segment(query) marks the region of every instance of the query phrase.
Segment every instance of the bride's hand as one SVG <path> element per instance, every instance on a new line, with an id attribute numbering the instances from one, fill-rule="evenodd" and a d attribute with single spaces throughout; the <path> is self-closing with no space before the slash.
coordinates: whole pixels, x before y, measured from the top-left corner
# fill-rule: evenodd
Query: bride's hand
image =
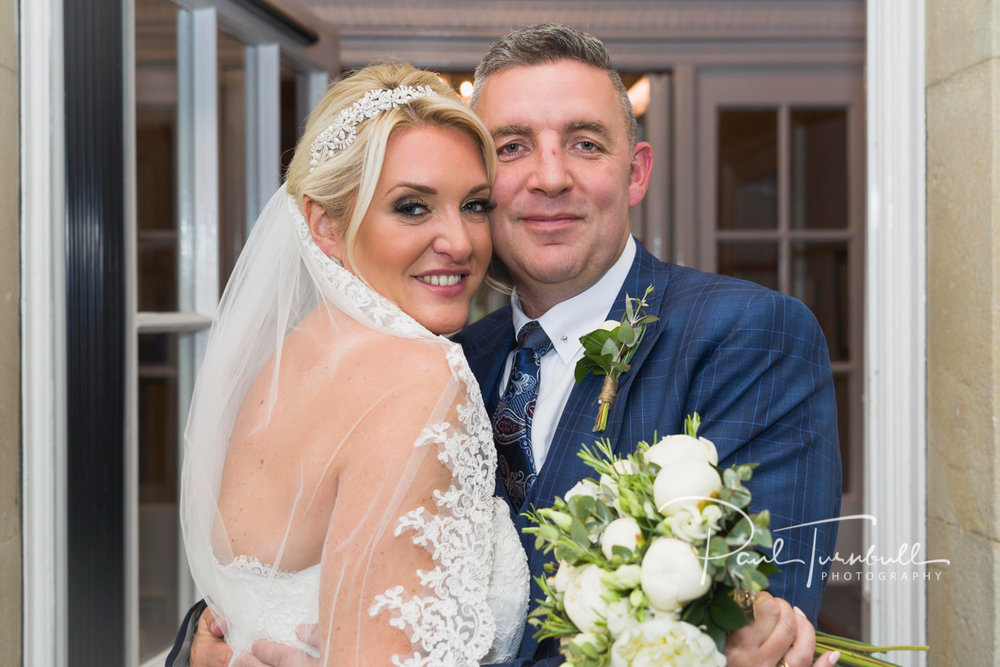
<path id="1" fill-rule="evenodd" d="M 216 620 L 210 609 L 206 608 L 201 615 L 192 642 L 190 652 L 190 667 L 226 667 L 232 658 L 232 651 L 224 640 L 224 629 L 221 622 Z"/>

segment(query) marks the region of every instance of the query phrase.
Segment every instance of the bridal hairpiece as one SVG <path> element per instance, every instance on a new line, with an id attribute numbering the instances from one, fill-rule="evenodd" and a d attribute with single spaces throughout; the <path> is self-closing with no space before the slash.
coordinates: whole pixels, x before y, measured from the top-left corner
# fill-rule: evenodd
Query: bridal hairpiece
<path id="1" fill-rule="evenodd" d="M 437 95 L 428 85 L 415 87 L 404 85 L 393 89 L 374 89 L 367 92 L 351 106 L 340 111 L 333 123 L 320 133 L 310 148 L 310 173 L 323 160 L 330 158 L 351 145 L 357 137 L 356 127 L 359 123 L 384 111 L 395 108 L 418 98 Z"/>

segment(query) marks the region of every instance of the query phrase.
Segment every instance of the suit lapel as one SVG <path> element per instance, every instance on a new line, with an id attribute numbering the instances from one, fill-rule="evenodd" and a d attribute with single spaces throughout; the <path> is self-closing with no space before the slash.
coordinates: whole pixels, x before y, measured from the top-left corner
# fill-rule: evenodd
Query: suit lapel
<path id="1" fill-rule="evenodd" d="M 510 307 L 507 306 L 489 316 L 489 321 L 483 322 L 483 326 L 473 326 L 473 330 L 463 334 L 462 346 L 471 370 L 479 383 L 488 414 L 492 415 L 499 397 L 499 386 L 507 355 L 514 345 L 514 334 Z"/>

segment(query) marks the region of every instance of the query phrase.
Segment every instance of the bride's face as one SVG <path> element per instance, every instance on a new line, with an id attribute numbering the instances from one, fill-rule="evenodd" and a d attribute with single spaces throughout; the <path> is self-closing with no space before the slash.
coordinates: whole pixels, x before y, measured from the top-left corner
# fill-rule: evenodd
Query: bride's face
<path id="1" fill-rule="evenodd" d="M 492 251 L 488 222 L 490 188 L 479 146 L 468 134 L 456 128 L 427 125 L 396 130 L 389 138 L 382 170 L 372 201 L 358 231 L 353 260 L 354 268 L 375 289 L 432 332 L 442 334 L 456 332 L 466 323 L 470 300 L 483 280 Z"/>

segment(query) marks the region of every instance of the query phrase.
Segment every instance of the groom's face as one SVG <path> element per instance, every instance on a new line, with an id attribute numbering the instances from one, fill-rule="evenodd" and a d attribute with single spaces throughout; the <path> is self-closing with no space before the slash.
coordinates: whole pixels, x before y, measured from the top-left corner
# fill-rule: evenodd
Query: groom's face
<path id="1" fill-rule="evenodd" d="M 536 317 L 556 303 L 586 290 L 606 272 L 623 251 L 630 229 L 628 211 L 645 193 L 646 173 L 636 173 L 636 151 L 649 151 L 648 144 L 630 145 L 622 106 L 611 80 L 605 72 L 585 64 L 566 60 L 553 63 L 516 67 L 492 74 L 483 84 L 475 109 L 494 136 L 499 162 L 493 193 L 497 206 L 490 217 L 495 251 L 508 267 L 528 316 Z"/>

